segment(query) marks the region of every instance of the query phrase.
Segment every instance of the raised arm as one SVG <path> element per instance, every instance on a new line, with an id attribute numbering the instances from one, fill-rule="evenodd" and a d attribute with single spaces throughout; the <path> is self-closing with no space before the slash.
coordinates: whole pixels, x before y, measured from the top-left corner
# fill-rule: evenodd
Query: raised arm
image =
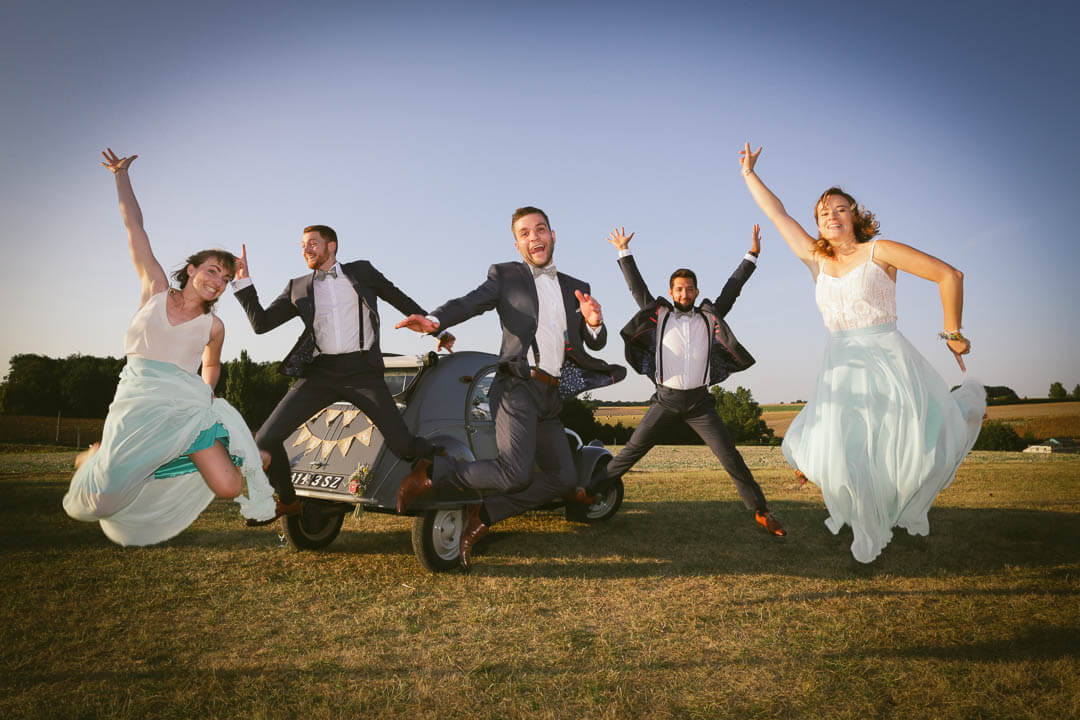
<path id="1" fill-rule="evenodd" d="M 148 237 L 143 226 L 142 213 L 134 194 L 129 175 L 129 167 L 137 155 L 120 158 L 111 149 L 107 147 L 107 151 L 102 153 L 105 159 L 101 164 L 114 174 L 122 217 L 128 233 L 129 248 L 134 265 L 141 282 L 140 306 L 155 294 L 167 290 L 169 286 L 167 276 L 152 252 Z"/>
<path id="2" fill-rule="evenodd" d="M 947 344 L 961 369 L 967 371 L 961 356 L 970 352 L 971 342 L 959 334 L 962 322 L 963 296 L 963 273 L 941 260 L 902 243 L 882 239 L 877 241 L 874 250 L 874 259 L 904 271 L 938 284 L 943 308 L 944 333 L 957 333 L 957 339 L 948 339 Z"/>
<path id="3" fill-rule="evenodd" d="M 640 308 L 644 309 L 652 306 L 656 298 L 650 294 L 648 287 L 641 274 L 632 255 L 622 255 L 623 250 L 629 252 L 629 243 L 635 233 L 631 232 L 627 237 L 624 228 L 617 227 L 608 235 L 607 240 L 621 253 L 618 262 L 633 298 Z"/>
<path id="4" fill-rule="evenodd" d="M 789 216 L 781 202 L 756 174 L 754 168 L 762 148 L 752 153 L 748 141 L 740 152 L 740 163 L 745 181 L 752 196 L 759 207 L 776 227 L 797 257 L 814 270 L 816 266 L 813 256 L 815 241 L 794 219 Z"/>

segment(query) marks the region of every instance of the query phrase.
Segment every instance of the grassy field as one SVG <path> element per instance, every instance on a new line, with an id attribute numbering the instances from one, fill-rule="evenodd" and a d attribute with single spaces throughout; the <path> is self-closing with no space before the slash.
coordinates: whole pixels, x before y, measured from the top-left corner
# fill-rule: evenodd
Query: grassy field
<path id="1" fill-rule="evenodd" d="M 1052 437 L 1080 438 L 1080 402 L 1058 402 L 1056 403 L 1005 405 L 988 407 L 986 419 L 1001 421 L 1011 426 L 1021 437 L 1029 432 L 1040 440 Z M 644 406 L 617 406 L 596 408 L 595 417 L 599 422 L 610 424 L 622 423 L 626 427 L 636 427 L 648 407 Z M 796 404 L 762 406 L 762 418 L 773 431 L 776 437 L 782 437 L 790 424 L 803 406 Z"/>
<path id="2" fill-rule="evenodd" d="M 0 650 L 0 717 L 283 718 L 401 717 L 554 718 L 1035 718 L 1080 717 L 1080 457 L 975 452 L 930 513 L 931 536 L 917 539 L 901 531 L 874 565 L 860 565 L 849 556 L 850 533 L 828 534 L 820 495 L 811 484 L 799 489 L 775 448 L 744 447 L 748 461 L 790 534 L 785 540 L 768 537 L 753 524 L 728 481 L 704 447 L 657 448 L 627 478 L 626 504 L 611 521 L 595 526 L 570 525 L 556 512 L 536 512 L 496 526 L 470 573 L 427 574 L 411 555 L 408 519 L 373 514 L 347 520 L 342 535 L 323 553 L 280 549 L 274 529 L 245 529 L 232 503 L 216 500 L 192 527 L 170 542 L 151 548 L 119 548 L 107 541 L 96 525 L 71 521 L 59 509 L 74 452 L 8 445 L 0 449 L 0 559 L 5 569 L 0 598 L 5 643 Z"/>

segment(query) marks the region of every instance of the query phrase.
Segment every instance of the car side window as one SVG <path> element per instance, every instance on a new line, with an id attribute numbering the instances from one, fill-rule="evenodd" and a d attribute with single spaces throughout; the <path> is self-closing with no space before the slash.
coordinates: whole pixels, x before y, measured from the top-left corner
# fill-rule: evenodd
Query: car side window
<path id="1" fill-rule="evenodd" d="M 468 416 L 470 420 L 478 422 L 493 422 L 493 417 L 489 399 L 490 389 L 494 378 L 495 366 L 484 370 L 476 379 L 470 389 L 468 401 Z"/>

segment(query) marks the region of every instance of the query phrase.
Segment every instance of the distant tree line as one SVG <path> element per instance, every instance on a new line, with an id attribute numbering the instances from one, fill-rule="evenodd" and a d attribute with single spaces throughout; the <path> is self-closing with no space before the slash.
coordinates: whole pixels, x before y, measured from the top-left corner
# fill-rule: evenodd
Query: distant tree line
<path id="1" fill-rule="evenodd" d="M 123 358 L 74 355 L 59 359 L 33 354 L 20 354 L 11 357 L 9 373 L 0 385 L 0 410 L 3 414 L 79 418 L 104 418 L 115 393 L 120 373 L 127 361 Z M 277 372 L 278 362 L 253 363 L 245 350 L 238 359 L 224 363 L 215 393 L 225 398 L 240 412 L 251 427 L 256 428 L 263 422 L 289 387 L 290 379 Z"/>
<path id="2" fill-rule="evenodd" d="M 779 442 L 762 418 L 763 411 L 748 389 L 739 386 L 733 393 L 716 385 L 711 391 L 718 413 L 736 442 L 740 444 L 775 444 Z M 595 409 L 599 404 L 586 393 L 580 398 L 572 398 L 565 401 L 563 411 L 560 417 L 565 426 L 577 432 L 585 443 L 596 439 L 608 444 L 624 445 L 634 430 L 619 423 L 611 425 L 599 422 L 595 419 Z M 704 442 L 687 424 L 678 422 L 664 429 L 659 438 L 658 445 L 700 445 Z M 605 401 L 604 406 L 616 405 Z"/>

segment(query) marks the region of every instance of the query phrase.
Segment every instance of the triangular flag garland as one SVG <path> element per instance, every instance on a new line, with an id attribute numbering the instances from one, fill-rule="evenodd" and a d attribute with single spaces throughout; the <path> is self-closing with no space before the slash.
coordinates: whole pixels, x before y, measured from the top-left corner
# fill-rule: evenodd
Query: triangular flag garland
<path id="1" fill-rule="evenodd" d="M 370 446 L 373 432 L 378 429 L 369 422 L 365 429 L 352 433 L 347 436 L 332 440 L 319 437 L 309 429 L 308 424 L 317 420 L 325 414 L 327 429 L 339 416 L 343 417 L 342 428 L 347 427 L 359 416 L 366 418 L 359 409 L 347 410 L 328 408 L 313 416 L 300 428 L 292 446 L 303 446 L 306 453 L 318 448 L 322 461 L 328 459 L 335 446 L 344 458 L 348 454 L 354 441 L 358 441 L 365 446 Z"/>

